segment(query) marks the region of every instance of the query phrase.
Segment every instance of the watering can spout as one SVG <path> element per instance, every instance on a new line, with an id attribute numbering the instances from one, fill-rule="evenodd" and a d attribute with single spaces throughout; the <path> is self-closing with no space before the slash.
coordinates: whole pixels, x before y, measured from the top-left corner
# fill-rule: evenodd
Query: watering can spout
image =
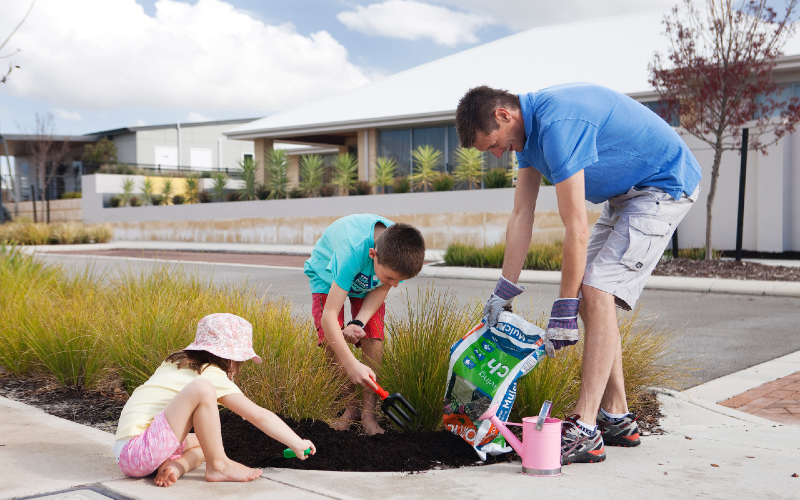
<path id="1" fill-rule="evenodd" d="M 513 433 L 496 415 L 498 405 L 492 405 L 478 420 L 489 420 L 496 427 L 506 440 L 517 453 L 520 457 L 524 459 L 523 455 L 524 455 L 522 443 Z"/>

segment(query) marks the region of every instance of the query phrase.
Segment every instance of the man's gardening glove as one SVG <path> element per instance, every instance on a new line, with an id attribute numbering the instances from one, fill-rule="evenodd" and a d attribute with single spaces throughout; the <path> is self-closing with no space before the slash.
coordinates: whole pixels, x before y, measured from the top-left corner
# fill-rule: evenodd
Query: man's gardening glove
<path id="1" fill-rule="evenodd" d="M 555 358 L 555 350 L 577 343 L 580 337 L 578 327 L 577 318 L 579 311 L 580 299 L 574 298 L 556 299 L 553 305 L 549 322 L 545 335 L 545 342 L 544 344 L 548 357 Z"/>
<path id="2" fill-rule="evenodd" d="M 496 325 L 499 313 L 507 306 L 511 306 L 511 300 L 524 292 L 525 286 L 518 286 L 501 276 L 497 284 L 494 292 L 487 301 L 483 311 L 483 317 L 487 319 L 487 326 L 492 327 Z"/>

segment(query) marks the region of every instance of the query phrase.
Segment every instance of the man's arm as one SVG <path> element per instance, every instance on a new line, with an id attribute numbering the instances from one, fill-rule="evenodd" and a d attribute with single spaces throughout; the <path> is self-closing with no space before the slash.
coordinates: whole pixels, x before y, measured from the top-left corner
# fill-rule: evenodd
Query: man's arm
<path id="1" fill-rule="evenodd" d="M 517 184 L 514 197 L 514 206 L 507 225 L 505 254 L 502 275 L 513 284 L 518 281 L 531 241 L 535 208 L 542 176 L 540 172 L 531 167 L 520 169 L 518 173 Z"/>
<path id="2" fill-rule="evenodd" d="M 556 185 L 556 190 L 559 213 L 566 229 L 563 247 L 562 272 L 560 298 L 577 298 L 586 266 L 588 240 L 590 235 L 585 204 L 585 193 L 584 174 L 582 170 Z"/>
<path id="3" fill-rule="evenodd" d="M 340 364 L 345 370 L 352 382 L 363 387 L 376 388 L 370 379 L 375 379 L 376 375 L 371 369 L 357 360 L 348 347 L 338 321 L 339 312 L 342 308 L 349 292 L 340 287 L 334 282 L 331 286 L 322 314 L 321 323 L 326 341 L 335 354 Z"/>

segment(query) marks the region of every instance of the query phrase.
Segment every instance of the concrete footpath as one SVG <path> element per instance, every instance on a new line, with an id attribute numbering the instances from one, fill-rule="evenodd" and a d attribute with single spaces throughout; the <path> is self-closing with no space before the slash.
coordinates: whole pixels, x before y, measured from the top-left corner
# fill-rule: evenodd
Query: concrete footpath
<path id="1" fill-rule="evenodd" d="M 114 435 L 48 415 L 33 407 L 0 397 L 0 498 L 95 499 L 249 499 L 272 497 L 284 500 L 326 498 L 343 499 L 406 499 L 457 498 L 461 499 L 510 498 L 574 498 L 611 499 L 634 498 L 799 498 L 800 490 L 800 462 L 800 426 L 784 425 L 716 404 L 738 390 L 747 390 L 753 375 L 763 384 L 800 368 L 800 351 L 683 392 L 661 391 L 658 395 L 665 416 L 660 423 L 667 434 L 643 436 L 641 446 L 630 449 L 606 447 L 607 460 L 599 464 L 577 464 L 564 467 L 562 477 L 538 478 L 521 475 L 519 463 L 409 474 L 306 471 L 267 468 L 261 478 L 249 483 L 205 483 L 202 466 L 168 489 L 156 487 L 151 478 L 131 479 L 122 475 L 111 453 Z"/>
<path id="2" fill-rule="evenodd" d="M 71 245 L 49 245 L 21 247 L 24 251 L 32 253 L 68 252 L 80 255 L 85 252 L 91 252 L 94 258 L 103 259 L 103 256 L 96 253 L 108 250 L 133 250 L 175 252 L 196 252 L 237 254 L 310 255 L 313 246 L 303 245 L 281 245 L 259 244 L 149 241 L 119 241 L 103 244 Z M 662 290 L 774 296 L 800 297 L 800 282 L 790 282 L 658 276 L 651 276 L 646 283 L 646 289 Z M 455 279 L 498 280 L 501 274 L 501 269 L 491 269 L 441 266 L 444 250 L 431 249 L 426 251 L 426 261 L 432 264 L 425 265 L 419 276 L 432 278 Z M 557 271 L 539 271 L 523 270 L 518 282 L 525 283 L 560 284 L 561 273 Z M 779 264 L 793 266 L 800 266 L 800 261 L 787 261 Z M 184 261 L 172 259 L 166 253 L 158 259 L 179 262 Z M 253 267 L 302 267 L 298 266 L 265 266 L 253 265 Z M 197 263 L 194 259 L 185 263 Z M 248 264 L 235 263 L 240 267 Z M 139 260 L 153 260 L 151 257 Z M 770 264 L 779 265 L 775 260 Z M 213 259 L 219 263 L 221 259 Z M 138 259 L 129 257 L 132 261 Z"/>

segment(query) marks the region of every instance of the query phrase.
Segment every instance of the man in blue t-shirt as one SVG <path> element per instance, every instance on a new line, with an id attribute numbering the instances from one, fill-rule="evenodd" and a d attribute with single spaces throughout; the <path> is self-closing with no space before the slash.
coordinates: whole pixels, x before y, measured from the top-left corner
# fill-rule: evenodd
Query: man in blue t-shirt
<path id="1" fill-rule="evenodd" d="M 356 421 L 360 420 L 365 433 L 372 435 L 384 432 L 376 420 L 377 401 L 373 382 L 382 365 L 384 331 L 385 299 L 390 289 L 397 286 L 403 280 L 416 276 L 422 268 L 425 254 L 425 241 L 419 230 L 409 224 L 395 223 L 385 218 L 370 214 L 356 214 L 340 218 L 328 227 L 316 243 L 309 259 L 305 262 L 304 271 L 308 277 L 312 295 L 312 314 L 320 345 L 324 345 L 330 363 L 337 369 L 342 369 L 351 381 L 344 388 L 347 404 L 344 414 L 332 424 L 338 430 L 346 430 Z M 358 361 L 345 342 L 351 342 L 362 349 L 364 364 Z M 349 297 L 352 321 L 344 325 L 344 303 Z M 363 386 L 362 404 L 353 396 L 357 385 Z"/>
<path id="2" fill-rule="evenodd" d="M 459 103 L 456 114 L 456 128 L 462 147 L 474 147 L 499 157 L 506 151 L 515 151 L 519 165 L 514 205 L 507 227 L 505 258 L 501 277 L 483 312 L 493 325 L 501 308 L 525 290 L 517 284 L 531 240 L 536 201 L 543 176 L 555 185 L 559 212 L 566 229 L 563 250 L 560 297 L 553 305 L 544 343 L 549 353 L 578 341 L 577 317 L 580 311 L 586 328 L 581 391 L 573 417 L 568 418 L 562 438 L 562 464 L 599 462 L 605 459 L 604 444 L 630 447 L 640 444 L 636 417 L 628 411 L 624 386 L 620 335 L 614 305 L 631 311 L 676 228 L 698 196 L 701 171 L 691 152 L 676 132 L 650 109 L 622 94 L 594 84 L 576 83 L 556 86 L 531 93 L 518 95 L 485 86 L 470 89 Z M 590 232 L 584 200 L 604 204 L 602 215 Z"/>

